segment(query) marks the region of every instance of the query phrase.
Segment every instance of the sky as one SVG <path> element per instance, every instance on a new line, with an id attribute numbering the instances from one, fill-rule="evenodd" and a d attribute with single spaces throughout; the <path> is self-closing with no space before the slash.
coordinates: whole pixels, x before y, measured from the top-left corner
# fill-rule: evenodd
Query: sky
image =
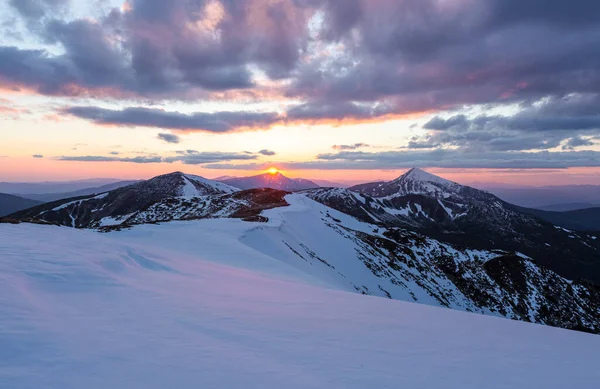
<path id="1" fill-rule="evenodd" d="M 600 184 L 600 19 L 600 2 L 591 0 L 261 0 L 1 0 L 0 5 L 0 181 L 63 180 L 94 177 L 145 178 L 173 171 L 183 171 L 207 177 L 253 175 L 275 166 L 289 176 L 351 183 L 394 178 L 413 166 L 462 182 L 498 182 L 525 185 Z"/>

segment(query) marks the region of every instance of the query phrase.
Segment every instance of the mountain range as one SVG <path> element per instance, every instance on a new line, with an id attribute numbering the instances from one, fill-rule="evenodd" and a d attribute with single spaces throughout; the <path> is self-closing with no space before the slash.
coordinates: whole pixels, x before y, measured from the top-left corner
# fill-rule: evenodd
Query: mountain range
<path id="1" fill-rule="evenodd" d="M 99 186 L 87 187 L 85 188 L 67 192 L 45 193 L 30 193 L 18 194 L 19 196 L 41 202 L 50 202 L 63 199 L 103 193 L 126 186 L 139 182 L 138 180 L 131 180 L 129 181 L 119 181 Z"/>
<path id="2" fill-rule="evenodd" d="M 37 194 L 47 194 L 66 193 L 85 189 L 98 187 L 118 182 L 123 180 L 110 178 L 91 178 L 93 179 L 88 179 L 68 181 L 56 181 L 34 182 L 0 182 L 0 193 L 5 193 L 18 195 L 23 194 L 27 197 L 28 195 Z"/>
<path id="3" fill-rule="evenodd" d="M 285 176 L 279 172 L 268 173 L 247 177 L 226 178 L 219 181 L 222 182 L 233 187 L 238 188 L 243 190 L 247 189 L 266 188 L 282 190 L 292 192 L 307 189 L 317 188 L 320 186 L 312 181 L 300 178 L 292 179 Z"/>
<path id="4" fill-rule="evenodd" d="M 298 191 L 263 188 L 244 189 L 228 184 L 178 172 L 160 176 L 101 194 L 85 196 L 48 203 L 15 213 L 3 221 L 16 223 L 25 221 L 91 229 L 118 234 L 122 231 L 142 225 L 168 222 L 210 219 L 224 221 L 238 219 L 256 226 L 240 235 L 235 228 L 224 228 L 222 236 L 232 247 L 240 242 L 277 262 L 282 262 L 318 279 L 329 287 L 400 300 L 409 301 L 584 331 L 600 333 L 600 243 L 597 235 L 559 227 L 506 202 L 487 192 L 458 184 L 417 169 L 413 169 L 395 180 L 361 185 L 347 189 L 315 187 Z M 268 177 L 250 179 L 255 183 Z M 271 175 L 272 179 L 283 179 L 277 175 Z"/>

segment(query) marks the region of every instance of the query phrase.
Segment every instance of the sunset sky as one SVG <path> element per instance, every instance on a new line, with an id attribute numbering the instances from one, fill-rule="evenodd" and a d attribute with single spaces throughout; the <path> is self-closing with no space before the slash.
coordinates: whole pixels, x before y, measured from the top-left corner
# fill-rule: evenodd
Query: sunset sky
<path id="1" fill-rule="evenodd" d="M 0 4 L 0 181 L 62 180 L 93 177 L 143 178 L 178 170 L 209 177 L 256 174 L 276 166 L 289 176 L 349 182 L 394 178 L 411 167 L 420 167 L 464 183 L 493 181 L 529 185 L 600 184 L 600 4 L 597 0 L 226 0 L 2 0 Z"/>

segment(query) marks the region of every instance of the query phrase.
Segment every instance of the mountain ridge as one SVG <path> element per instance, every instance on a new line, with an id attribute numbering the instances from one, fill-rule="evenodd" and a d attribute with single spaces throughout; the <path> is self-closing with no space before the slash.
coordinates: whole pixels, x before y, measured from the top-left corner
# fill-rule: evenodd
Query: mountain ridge
<path id="1" fill-rule="evenodd" d="M 0 193 L 0 217 L 8 215 L 21 210 L 30 208 L 36 205 L 42 204 L 41 202 L 31 199 L 26 198 L 19 196 L 10 194 Z"/>
<path id="2" fill-rule="evenodd" d="M 291 192 L 319 187 L 319 185 L 310 180 L 300 178 L 294 179 L 286 177 L 280 172 L 271 173 L 267 173 L 246 177 L 240 177 L 225 179 L 219 181 L 226 184 L 243 190 L 261 188 L 268 188 L 287 191 Z"/>

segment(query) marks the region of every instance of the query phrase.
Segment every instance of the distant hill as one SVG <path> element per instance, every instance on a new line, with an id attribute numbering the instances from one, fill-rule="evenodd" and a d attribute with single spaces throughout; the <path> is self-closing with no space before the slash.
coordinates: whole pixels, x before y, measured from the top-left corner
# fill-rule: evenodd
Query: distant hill
<path id="1" fill-rule="evenodd" d="M 521 208 L 522 212 L 530 214 L 538 217 L 549 222 L 564 228 L 581 231 L 600 231 L 600 207 L 581 209 L 563 212 L 549 211 L 535 209 Z"/>
<path id="2" fill-rule="evenodd" d="M 485 189 L 505 201 L 519 206 L 539 209 L 543 207 L 551 206 L 557 204 L 567 204 L 580 203 L 597 204 L 600 200 L 600 185 L 567 185 L 565 186 L 531 187 L 519 188 L 483 187 L 480 189 Z"/>
<path id="3" fill-rule="evenodd" d="M 60 193 L 72 192 L 88 188 L 92 188 L 114 183 L 123 180 L 106 178 L 98 178 L 94 179 L 67 181 L 30 182 L 0 182 L 0 193 L 4 193 L 16 195 L 27 194 L 37 194 Z"/>
<path id="4" fill-rule="evenodd" d="M 322 187 L 329 187 L 346 188 L 350 186 L 352 186 L 351 185 L 339 182 L 324 180 L 317 180 L 313 179 L 312 181 Z"/>
<path id="5" fill-rule="evenodd" d="M 0 217 L 25 209 L 41 204 L 41 202 L 13 195 L 0 193 Z"/>
<path id="6" fill-rule="evenodd" d="M 69 198 L 98 194 L 106 192 L 140 182 L 138 181 L 121 181 L 112 183 L 97 187 L 87 188 L 69 192 L 59 193 L 26 194 L 19 194 L 19 196 L 26 198 L 43 202 L 49 202 Z"/>
<path id="7" fill-rule="evenodd" d="M 276 173 L 268 173 L 247 177 L 243 177 L 221 180 L 219 181 L 226 184 L 243 190 L 261 188 L 268 188 L 292 192 L 301 190 L 318 188 L 320 186 L 314 182 L 306 179 L 291 179 L 278 172 Z"/>
<path id="8" fill-rule="evenodd" d="M 600 203 L 561 203 L 559 204 L 553 204 L 545 206 L 536 207 L 536 209 L 547 211 L 564 212 L 577 210 L 591 208 L 599 207 Z"/>

